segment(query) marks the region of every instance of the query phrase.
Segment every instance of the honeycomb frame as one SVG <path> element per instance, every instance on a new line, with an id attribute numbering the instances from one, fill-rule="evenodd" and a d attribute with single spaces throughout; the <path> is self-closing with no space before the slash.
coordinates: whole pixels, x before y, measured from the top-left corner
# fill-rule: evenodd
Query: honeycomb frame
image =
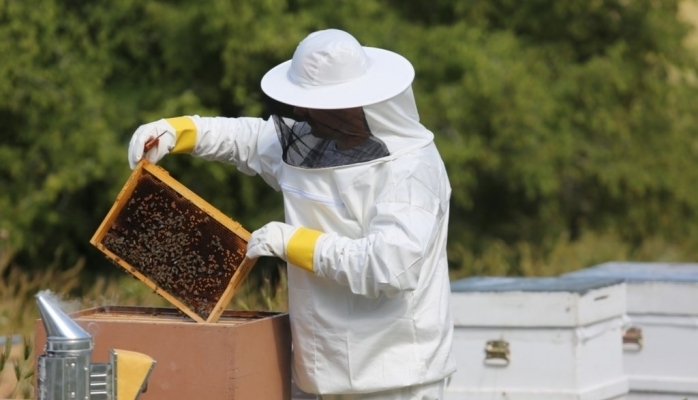
<path id="1" fill-rule="evenodd" d="M 247 277 L 256 260 L 245 257 L 246 246 L 251 234 L 241 224 L 228 217 L 174 178 L 164 169 L 143 159 L 135 168 L 118 195 L 112 207 L 89 242 L 100 250 L 112 261 L 197 322 L 216 323 L 237 290 Z M 194 243 L 200 247 L 214 248 L 204 255 L 199 252 L 187 252 L 186 257 L 173 241 L 188 244 Z M 213 293 L 200 294 L 197 286 L 205 282 L 216 282 Z M 190 265 L 173 263 L 171 256 L 176 249 L 178 253 L 178 259 L 187 258 Z M 172 207 L 166 217 L 162 216 L 164 212 L 163 200 L 166 196 Z M 158 188 L 158 194 L 144 194 L 153 187 Z M 199 228 L 191 229 L 194 223 Z M 224 263 L 231 260 L 233 265 Z"/>

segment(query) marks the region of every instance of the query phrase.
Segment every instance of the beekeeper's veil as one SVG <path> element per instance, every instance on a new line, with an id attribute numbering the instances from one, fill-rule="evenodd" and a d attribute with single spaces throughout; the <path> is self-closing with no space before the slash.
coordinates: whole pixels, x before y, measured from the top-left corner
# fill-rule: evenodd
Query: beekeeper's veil
<path id="1" fill-rule="evenodd" d="M 411 87 L 414 76 L 414 70 L 410 62 L 398 54 L 382 49 L 361 46 L 353 36 L 340 30 L 329 29 L 312 33 L 299 44 L 292 59 L 279 65 L 268 72 L 261 81 L 262 89 L 270 97 L 283 103 L 307 109 L 322 110 L 331 114 L 329 120 L 336 121 L 326 128 L 344 135 L 361 135 L 360 144 L 349 148 L 338 148 L 334 140 L 313 135 L 311 125 L 303 121 L 296 123 L 273 115 L 282 146 L 284 161 L 291 165 L 309 168 L 333 167 L 360 163 L 393 156 L 431 143 L 433 134 L 421 125 Z M 344 126 L 364 126 L 360 129 L 347 130 Z M 363 119 L 361 124 L 356 123 L 357 118 Z"/>

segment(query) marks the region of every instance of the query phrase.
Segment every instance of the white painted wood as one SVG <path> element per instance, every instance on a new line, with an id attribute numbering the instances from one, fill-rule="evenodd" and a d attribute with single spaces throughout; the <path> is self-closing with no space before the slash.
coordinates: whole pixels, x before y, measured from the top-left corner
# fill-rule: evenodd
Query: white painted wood
<path id="1" fill-rule="evenodd" d="M 630 392 L 627 397 L 622 400 L 698 400 L 698 395 L 688 393 L 666 393 L 644 392 Z"/>
<path id="2" fill-rule="evenodd" d="M 630 392 L 627 399 L 672 399 L 681 400 L 685 398 L 698 400 L 698 264 L 672 263 L 649 263 L 615 262 L 604 264 L 566 275 L 570 276 L 603 277 L 623 279 L 627 283 L 628 305 L 626 319 L 628 325 L 641 329 L 643 342 L 643 346 L 626 346 L 624 353 L 624 368 L 629 380 Z"/>
<path id="3" fill-rule="evenodd" d="M 649 391 L 674 393 L 692 393 L 698 396 L 698 318 L 691 316 L 663 316 L 629 315 L 630 325 L 642 328 L 643 348 L 630 348 L 625 351 L 625 369 L 630 381 L 632 391 Z"/>
<path id="4" fill-rule="evenodd" d="M 453 352 L 458 365 L 458 371 L 451 376 L 445 391 L 445 399 L 488 400 L 600 400 L 621 398 L 628 393 L 628 381 L 624 375 L 621 337 L 625 304 L 625 285 L 617 280 L 566 278 L 496 278 L 490 277 L 452 282 L 452 301 L 455 324 Z M 509 345 L 510 362 L 505 365 L 490 365 L 485 359 L 487 341 L 504 339 Z"/>
<path id="5" fill-rule="evenodd" d="M 698 280 L 694 282 L 644 282 L 634 281 L 628 282 L 629 287 L 628 294 L 628 314 L 635 314 L 687 315 L 698 315 Z"/>
<path id="6" fill-rule="evenodd" d="M 627 293 L 628 305 L 627 313 L 632 314 L 692 315 L 698 315 L 698 263 L 662 263 L 640 262 L 609 262 L 564 275 L 568 277 L 575 277 L 620 279 L 626 281 L 628 285 Z"/>
<path id="7" fill-rule="evenodd" d="M 456 326 L 563 327 L 575 327 L 618 316 L 626 311 L 626 292 L 617 285 L 608 285 L 609 280 L 605 278 L 568 278 L 509 278 L 489 277 L 487 278 L 470 278 L 452 283 L 452 303 L 454 323 Z"/>

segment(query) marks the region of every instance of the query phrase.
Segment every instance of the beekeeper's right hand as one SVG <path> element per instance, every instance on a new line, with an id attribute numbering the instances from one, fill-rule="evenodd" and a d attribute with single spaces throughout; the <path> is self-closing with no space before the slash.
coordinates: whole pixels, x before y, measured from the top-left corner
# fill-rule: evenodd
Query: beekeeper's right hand
<path id="1" fill-rule="evenodd" d="M 129 143 L 128 156 L 130 166 L 133 170 L 141 159 L 145 156 L 150 162 L 156 163 L 162 159 L 167 153 L 189 152 L 193 148 L 196 137 L 196 128 L 191 118 L 187 117 L 172 118 L 164 119 L 142 125 L 135 131 Z M 144 149 L 147 142 L 152 139 L 153 140 L 157 139 L 156 144 L 144 155 Z"/>

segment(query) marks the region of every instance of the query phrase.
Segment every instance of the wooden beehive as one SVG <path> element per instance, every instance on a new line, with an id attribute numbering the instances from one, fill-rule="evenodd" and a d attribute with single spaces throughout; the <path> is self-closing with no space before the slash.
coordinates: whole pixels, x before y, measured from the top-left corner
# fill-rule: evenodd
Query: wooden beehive
<path id="1" fill-rule="evenodd" d="M 286 312 L 225 310 L 216 324 L 195 323 L 172 307 L 155 307 L 109 306 L 86 309 L 70 314 L 71 318 L 93 337 L 92 363 L 106 363 L 111 349 L 129 350 L 148 355 L 157 362 L 147 382 L 147 390 L 139 396 L 137 400 L 176 400 L 180 399 L 229 400 L 285 400 L 296 399 L 291 394 L 291 337 L 289 316 Z M 46 343 L 46 334 L 43 322 L 39 319 L 35 323 L 34 349 L 37 349 L 35 358 L 41 355 Z"/>
<path id="2" fill-rule="evenodd" d="M 254 261 L 245 257 L 249 232 L 172 177 L 162 168 L 143 159 L 136 167 L 119 194 L 113 206 L 90 241 L 111 260 L 148 286 L 197 322 L 217 322 L 227 305 L 254 265 Z"/>

